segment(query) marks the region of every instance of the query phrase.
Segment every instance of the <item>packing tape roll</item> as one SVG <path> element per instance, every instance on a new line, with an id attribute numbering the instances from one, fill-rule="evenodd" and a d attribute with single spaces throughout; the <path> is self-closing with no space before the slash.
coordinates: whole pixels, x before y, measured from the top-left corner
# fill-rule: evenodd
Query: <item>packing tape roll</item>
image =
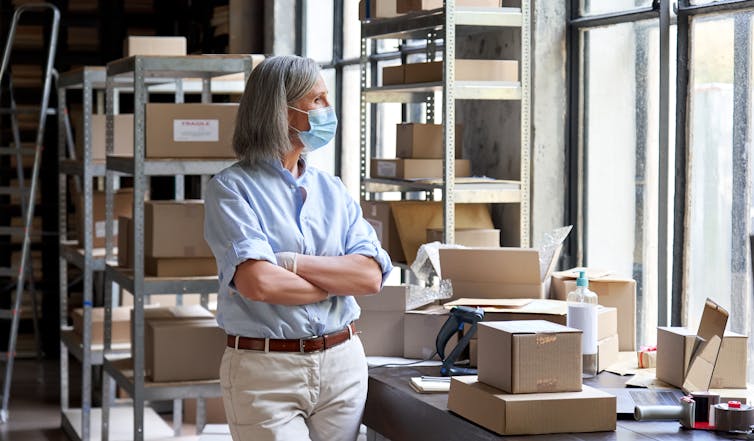
<path id="1" fill-rule="evenodd" d="M 754 406 L 732 402 L 727 403 L 721 403 L 714 405 L 714 414 L 715 430 L 720 431 L 749 433 L 754 423 Z"/>

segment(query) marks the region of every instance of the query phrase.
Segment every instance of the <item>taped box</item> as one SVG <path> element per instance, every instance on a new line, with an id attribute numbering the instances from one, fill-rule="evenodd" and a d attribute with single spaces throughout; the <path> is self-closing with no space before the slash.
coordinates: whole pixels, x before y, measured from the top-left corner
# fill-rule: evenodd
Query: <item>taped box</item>
<path id="1" fill-rule="evenodd" d="M 567 392 L 580 391 L 582 387 L 582 368 L 581 345 L 582 334 L 580 330 L 540 320 L 501 322 L 482 322 L 478 324 L 478 358 L 477 363 L 479 381 L 485 383 L 509 393 Z"/>
<path id="2" fill-rule="evenodd" d="M 235 158 L 232 142 L 238 105 L 234 103 L 218 103 L 206 104 L 194 103 L 184 104 L 162 103 L 147 103 L 146 108 L 146 135 L 145 158 Z"/>
<path id="3" fill-rule="evenodd" d="M 215 320 L 200 320 L 162 320 L 150 321 L 146 324 L 150 331 L 150 337 L 145 339 L 145 364 L 146 374 L 155 382 L 191 381 L 198 380 L 211 380 L 219 378 L 220 364 L 226 345 L 226 335 L 224 330 L 218 326 Z M 191 344 L 175 344 L 182 341 Z"/>
<path id="4" fill-rule="evenodd" d="M 129 36 L 124 41 L 124 49 L 123 53 L 128 57 L 139 55 L 181 56 L 187 55 L 187 41 L 185 37 L 165 36 Z"/>
<path id="5" fill-rule="evenodd" d="M 379 158 L 371 159 L 371 177 L 379 178 L 402 179 L 412 179 L 416 180 L 427 179 L 437 179 L 443 177 L 443 159 L 407 159 L 397 158 L 393 159 Z M 458 159 L 455 162 L 455 177 L 468 177 L 471 173 L 470 160 Z"/>
<path id="6" fill-rule="evenodd" d="M 402 158 L 423 159 L 440 159 L 444 158 L 444 126 L 440 124 L 402 123 L 396 125 L 396 157 Z M 455 130 L 455 159 L 461 159 L 463 150 L 463 126 L 456 123 Z"/>
<path id="7" fill-rule="evenodd" d="M 214 257 L 204 238 L 204 205 L 202 200 L 186 200 L 184 201 L 147 201 L 144 205 L 144 253 L 146 257 L 161 258 L 192 257 L 203 257 L 210 258 Z"/>
<path id="8" fill-rule="evenodd" d="M 500 435 L 522 435 L 613 431 L 616 427 L 616 396 L 585 385 L 580 392 L 565 392 L 522 394 L 509 394 L 479 381 L 476 376 L 451 377 L 447 408 L 456 414 Z"/>

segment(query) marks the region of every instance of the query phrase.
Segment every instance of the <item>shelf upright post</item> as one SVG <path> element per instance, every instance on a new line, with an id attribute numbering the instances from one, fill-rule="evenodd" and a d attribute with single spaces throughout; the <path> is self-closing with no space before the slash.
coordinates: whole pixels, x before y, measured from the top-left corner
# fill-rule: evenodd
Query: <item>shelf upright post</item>
<path id="1" fill-rule="evenodd" d="M 445 244 L 452 244 L 456 241 L 454 237 L 455 227 L 455 125 L 455 46 L 456 41 L 455 14 L 455 0 L 445 0 L 444 27 L 443 64 L 443 119 L 444 145 L 445 149 L 443 161 L 443 212 L 444 226 L 443 239 Z"/>
<path id="2" fill-rule="evenodd" d="M 106 166 L 105 179 L 105 204 L 106 208 L 105 213 L 105 246 L 105 266 L 114 259 L 113 244 L 114 233 L 113 228 L 113 195 L 115 187 L 115 172 Z M 106 97 L 105 101 L 106 111 L 106 157 L 114 152 L 114 118 L 116 93 L 114 89 L 115 81 L 110 75 L 106 75 Z M 102 441 L 109 441 L 109 409 L 112 398 L 111 393 L 114 389 L 115 382 L 103 368 L 102 383 L 102 401 L 101 434 Z M 111 348 L 112 294 L 112 283 L 105 269 L 104 278 L 105 289 L 104 298 L 104 334 L 103 363 Z"/>
<path id="3" fill-rule="evenodd" d="M 367 145 L 368 142 L 367 137 L 368 132 L 367 125 L 367 103 L 365 91 L 367 87 L 367 70 L 368 64 L 367 39 L 365 35 L 364 22 L 361 23 L 360 53 L 360 107 L 359 109 L 360 123 L 360 196 L 361 200 L 367 200 L 366 180 L 367 176 L 367 166 L 369 159 Z"/>
<path id="4" fill-rule="evenodd" d="M 59 325 L 61 329 L 68 325 L 67 318 L 68 303 L 67 298 L 68 291 L 67 260 L 63 255 L 61 246 L 59 244 L 59 317 L 60 321 Z M 67 187 L 68 175 L 59 172 L 58 179 L 58 204 L 59 236 L 62 240 L 67 238 Z M 59 367 L 60 377 L 60 397 L 61 409 L 69 408 L 68 349 L 61 338 L 60 345 Z M 63 117 L 66 111 L 66 89 L 58 84 L 57 90 L 58 140 L 58 156 L 59 160 L 66 158 L 65 143 L 65 125 Z"/>
<path id="5" fill-rule="evenodd" d="M 520 247 L 529 247 L 531 239 L 530 220 L 530 185 L 531 151 L 531 71 L 530 67 L 531 57 L 531 11 L 530 0 L 521 0 L 521 64 L 521 98 L 520 102 L 521 128 L 520 190 L 521 194 L 520 211 L 519 215 L 520 223 Z"/>

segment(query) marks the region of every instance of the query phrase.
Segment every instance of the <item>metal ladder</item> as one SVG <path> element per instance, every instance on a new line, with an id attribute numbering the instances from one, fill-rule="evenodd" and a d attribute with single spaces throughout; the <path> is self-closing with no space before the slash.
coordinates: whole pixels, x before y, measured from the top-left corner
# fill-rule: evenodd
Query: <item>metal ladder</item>
<path id="1" fill-rule="evenodd" d="M 21 5 L 15 10 L 5 46 L 0 67 L 0 85 L 8 84 L 10 108 L 0 109 L 0 115 L 10 116 L 13 144 L 8 147 L 0 147 L 0 156 L 15 156 L 18 182 L 18 187 L 0 187 L 0 195 L 15 195 L 20 197 L 24 222 L 24 227 L 2 227 L 0 234 L 9 235 L 23 234 L 23 238 L 20 264 L 18 268 L 0 268 L 0 276 L 15 278 L 15 297 L 12 301 L 12 309 L 0 309 L 0 319 L 11 320 L 11 327 L 7 351 L 0 359 L 6 362 L 3 386 L 2 408 L 0 410 L 0 424 L 8 421 L 8 410 L 20 315 L 21 302 L 28 275 L 29 281 L 33 279 L 29 261 L 32 222 L 34 215 L 34 198 L 37 192 L 46 118 L 50 114 L 54 114 L 54 110 L 48 109 L 50 89 L 53 78 L 53 65 L 56 49 L 60 17 L 60 13 L 54 5 L 46 3 L 36 3 Z M 47 11 L 52 13 L 46 62 L 44 68 L 44 80 L 35 139 L 33 148 L 22 148 L 18 118 L 19 114 L 28 112 L 17 107 L 13 95 L 13 86 L 10 71 L 10 60 L 18 24 L 23 14 L 28 12 L 43 13 Z M 34 156 L 31 180 L 28 189 L 24 182 L 23 160 L 25 156 Z M 36 315 L 35 295 L 32 299 Z M 38 337 L 37 328 L 35 324 L 35 333 Z"/>

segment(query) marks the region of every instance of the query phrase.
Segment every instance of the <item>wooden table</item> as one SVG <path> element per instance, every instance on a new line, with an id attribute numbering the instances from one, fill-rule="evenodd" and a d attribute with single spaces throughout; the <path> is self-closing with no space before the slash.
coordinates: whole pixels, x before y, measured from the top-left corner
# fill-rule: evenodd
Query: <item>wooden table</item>
<path id="1" fill-rule="evenodd" d="M 606 432 L 502 437 L 448 411 L 446 393 L 430 394 L 417 394 L 409 385 L 409 378 L 424 375 L 438 375 L 439 367 L 384 367 L 370 369 L 367 400 L 363 422 L 370 430 L 370 437 L 374 431 L 392 441 L 434 441 L 517 440 L 545 440 L 549 441 L 570 440 L 618 440 L 622 441 L 643 440 L 693 440 L 697 441 L 727 439 L 746 439 L 746 436 L 737 436 L 706 431 L 682 429 L 677 421 L 640 422 L 629 420 L 618 420 L 616 432 Z M 627 378 L 604 372 L 595 379 L 586 380 L 586 384 L 608 387 L 621 387 Z"/>

